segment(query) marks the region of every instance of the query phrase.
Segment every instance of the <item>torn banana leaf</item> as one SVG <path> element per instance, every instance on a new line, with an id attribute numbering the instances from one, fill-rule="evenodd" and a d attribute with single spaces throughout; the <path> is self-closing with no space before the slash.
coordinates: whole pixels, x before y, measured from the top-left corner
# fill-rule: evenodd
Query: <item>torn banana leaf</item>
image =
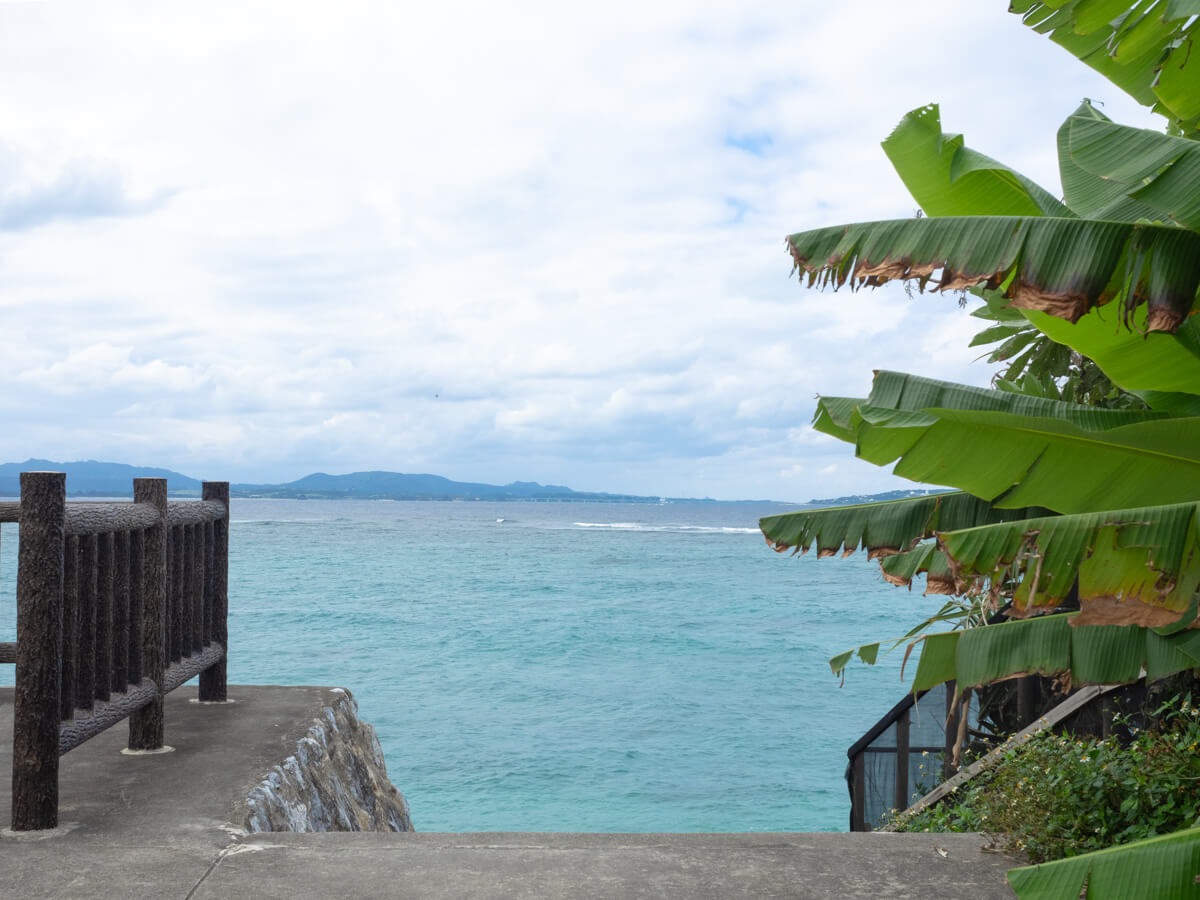
<path id="1" fill-rule="evenodd" d="M 1022 16 L 1024 23 L 1042 33 L 1114 83 L 1140 103 L 1167 117 L 1184 134 L 1195 131 L 1200 112 L 1200 59 L 1192 53 L 1197 11 L 1193 0 L 1118 2 L 1111 0 L 1046 0 L 1014 0 L 1009 10 Z"/>
<path id="2" fill-rule="evenodd" d="M 968 583 L 957 578 L 947 555 L 932 541 L 920 545 L 909 551 L 879 559 L 882 574 L 885 580 L 896 586 L 911 587 L 912 578 L 920 574 L 926 574 L 926 587 L 923 595 L 955 595 L 967 593 Z M 1023 517 L 1029 518 L 1042 513 L 1037 509 L 1006 510 L 991 510 L 998 517 L 1013 513 L 1013 519 Z"/>
<path id="3" fill-rule="evenodd" d="M 1195 618 L 1194 596 L 1200 584 L 1200 503 L 1186 503 L 1053 517 L 973 528 L 938 534 L 938 544 L 948 557 L 956 579 L 979 575 L 992 580 L 993 586 L 1017 578 L 1021 579 L 1011 598 L 1017 615 L 1059 607 L 1077 582 L 1081 614 L 1077 625 L 1136 624 L 1154 627 L 1172 626 L 1188 614 Z"/>
<path id="4" fill-rule="evenodd" d="M 914 198 L 927 216 L 999 215 L 1018 216 L 1070 216 L 1071 212 L 1054 196 L 1031 180 L 1002 164 L 965 146 L 962 134 L 942 133 L 939 106 L 931 104 L 909 112 L 881 145 L 897 172 Z"/>
<path id="5" fill-rule="evenodd" d="M 945 623 L 953 623 L 959 628 L 981 624 L 972 618 L 973 611 L 969 603 L 958 601 L 949 601 L 935 615 L 928 617 L 901 637 L 867 644 L 843 652 L 831 658 L 829 662 L 833 674 L 844 677 L 844 670 L 851 660 L 856 656 L 868 665 L 874 665 L 877 661 L 880 647 L 885 643 L 890 644 L 887 653 L 906 642 L 919 637 L 933 627 Z"/>
<path id="6" fill-rule="evenodd" d="M 1200 666 L 1200 631 L 1191 628 L 1168 635 L 1137 625 L 1100 625 L 1076 627 L 1073 622 L 1081 622 L 1081 614 L 1071 613 L 1046 616 L 929 635 L 920 640 L 920 659 L 911 689 L 918 692 L 954 679 L 958 691 L 1022 675 L 1069 676 L 1072 685 L 1130 683 L 1138 680 L 1144 671 L 1150 681 Z"/>
<path id="7" fill-rule="evenodd" d="M 1085 882 L 1087 898 L 1113 898 L 1117 900 L 1134 897 L 1155 898 L 1159 900 L 1190 900 L 1197 896 L 1196 878 L 1200 868 L 1200 827 L 1181 831 L 1041 864 L 1010 869 L 1006 877 L 1019 900 L 1076 900 L 1083 895 Z"/>
<path id="8" fill-rule="evenodd" d="M 829 660 L 830 667 L 833 674 L 840 677 L 844 684 L 844 671 L 848 663 L 856 656 L 869 666 L 876 663 L 881 642 L 874 642 L 857 647 L 839 654 Z"/>
<path id="9" fill-rule="evenodd" d="M 805 554 L 815 542 L 819 558 L 841 553 L 847 555 L 861 548 L 866 549 L 871 559 L 899 553 L 912 548 L 921 540 L 932 536 L 937 532 L 1046 515 L 1047 510 L 997 510 L 978 498 L 961 492 L 951 492 L 912 498 L 815 510 L 803 510 L 762 518 L 759 524 L 769 545 L 779 552 L 792 549 Z"/>
<path id="10" fill-rule="evenodd" d="M 1139 306 L 1148 305 L 1147 330 L 1173 332 L 1192 310 L 1200 280 L 1200 234 L 1172 226 L 1088 220 L 1061 217 L 955 216 L 857 223 L 792 234 L 787 241 L 796 269 L 807 275 L 807 285 L 873 287 L 894 279 L 915 280 L 921 290 L 940 272 L 934 287 L 939 290 L 960 290 L 977 286 L 1001 290 L 1013 307 L 1040 311 L 1073 322 L 1096 306 L 1114 302 L 1127 326 Z"/>

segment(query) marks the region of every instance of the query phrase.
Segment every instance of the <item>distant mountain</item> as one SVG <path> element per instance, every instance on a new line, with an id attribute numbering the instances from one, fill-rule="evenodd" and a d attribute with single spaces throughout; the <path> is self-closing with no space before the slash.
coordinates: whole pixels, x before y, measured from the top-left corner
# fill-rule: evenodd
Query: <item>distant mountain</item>
<path id="1" fill-rule="evenodd" d="M 20 495 L 19 476 L 20 472 L 39 471 L 65 472 L 67 476 L 66 486 L 68 495 L 83 496 L 132 497 L 132 482 L 135 477 L 167 478 L 169 493 L 199 494 L 201 487 L 200 481 L 170 470 L 96 461 L 92 460 L 60 463 L 42 459 L 29 459 L 24 462 L 0 464 L 0 496 L 16 497 Z"/>
<path id="2" fill-rule="evenodd" d="M 926 496 L 946 492 L 942 490 L 908 490 L 901 489 L 881 493 L 865 495 L 850 495 L 836 498 L 820 499 L 811 499 L 806 505 L 811 506 L 826 507 L 863 504 Z"/>
<path id="3" fill-rule="evenodd" d="M 653 502 L 660 498 L 621 494 L 579 492 L 559 485 L 544 485 L 534 482 L 515 482 L 502 486 L 479 483 L 458 482 L 432 474 L 406 474 L 382 471 L 368 471 L 339 475 L 315 473 L 285 484 L 236 484 L 231 486 L 231 495 L 245 497 L 332 499 L 462 500 L 594 500 L 632 502 Z"/>

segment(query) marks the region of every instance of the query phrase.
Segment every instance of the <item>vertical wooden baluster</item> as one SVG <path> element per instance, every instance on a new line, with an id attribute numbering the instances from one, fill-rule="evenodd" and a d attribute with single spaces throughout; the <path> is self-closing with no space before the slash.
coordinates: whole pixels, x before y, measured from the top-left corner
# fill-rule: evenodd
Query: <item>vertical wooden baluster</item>
<path id="1" fill-rule="evenodd" d="M 113 625 L 115 548 L 113 532 L 97 534 L 97 577 L 96 610 L 95 699 L 105 701 L 110 700 L 110 688 L 113 677 Z"/>
<path id="2" fill-rule="evenodd" d="M 190 526 L 192 547 L 194 551 L 193 556 L 191 604 L 190 620 L 191 624 L 190 644 L 191 652 L 196 653 L 201 651 L 204 645 L 204 596 L 206 551 L 205 536 L 206 532 L 205 523 L 198 523 Z"/>
<path id="3" fill-rule="evenodd" d="M 214 641 L 213 632 L 213 580 L 215 533 L 215 522 L 209 521 L 204 524 L 205 536 L 205 572 L 204 595 L 203 632 L 203 643 L 206 647 Z"/>
<path id="4" fill-rule="evenodd" d="M 129 684 L 136 685 L 140 683 L 144 674 L 142 658 L 144 643 L 144 631 L 143 626 L 145 602 L 144 597 L 144 539 L 145 533 L 141 528 L 129 533 L 129 608 L 128 672 L 127 677 Z"/>
<path id="5" fill-rule="evenodd" d="M 179 526 L 181 554 L 183 563 L 180 575 L 180 592 L 178 600 L 179 618 L 179 640 L 181 657 L 191 656 L 193 605 L 192 600 L 195 568 L 195 548 L 192 525 Z"/>
<path id="6" fill-rule="evenodd" d="M 77 536 L 67 536 L 64 545 L 62 620 L 62 650 L 60 704 L 60 718 L 65 721 L 73 718 L 75 705 L 77 674 L 76 664 L 78 655 L 80 622 L 79 609 L 78 564 L 79 557 Z"/>
<path id="7" fill-rule="evenodd" d="M 94 703 L 96 676 L 96 632 L 97 540 L 94 534 L 79 535 L 79 562 L 78 591 L 79 639 L 76 660 L 76 680 L 75 705 L 77 709 L 92 710 Z"/>
<path id="8" fill-rule="evenodd" d="M 130 642 L 129 607 L 131 590 L 129 573 L 130 557 L 130 534 L 126 530 L 114 534 L 113 627 L 111 648 L 112 662 L 112 677 L 109 688 L 113 692 L 125 692 L 129 683 L 129 648 Z"/>
<path id="9" fill-rule="evenodd" d="M 170 636 L 170 658 L 172 662 L 181 660 L 183 652 L 184 613 L 185 578 L 187 567 L 184 545 L 183 526 L 176 526 L 171 529 L 171 555 L 172 567 L 171 572 L 172 580 L 170 592 L 171 625 Z"/>

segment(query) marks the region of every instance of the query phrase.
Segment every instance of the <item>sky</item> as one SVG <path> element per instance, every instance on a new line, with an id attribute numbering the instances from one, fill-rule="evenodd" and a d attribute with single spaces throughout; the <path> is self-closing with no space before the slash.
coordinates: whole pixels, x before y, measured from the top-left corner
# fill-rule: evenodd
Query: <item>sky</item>
<path id="1" fill-rule="evenodd" d="M 57 3 L 0 1 L 0 461 L 94 459 L 163 467 L 218 481 L 284 482 L 311 473 L 381 469 L 500 484 L 520 480 L 647 495 L 795 501 L 912 486 L 809 427 L 817 395 L 865 396 L 876 368 L 986 385 L 993 371 L 967 343 L 981 325 L 949 295 L 805 290 L 790 273 L 786 234 L 843 222 L 909 217 L 916 209 L 878 145 L 906 111 L 937 101 L 944 128 L 1058 193 L 1054 131 L 1086 96 L 1121 123 L 1162 129 L 1157 118 L 1006 10 L 1006 0 L 862 0 L 854 4 L 737 0 L 574 3 Z"/>

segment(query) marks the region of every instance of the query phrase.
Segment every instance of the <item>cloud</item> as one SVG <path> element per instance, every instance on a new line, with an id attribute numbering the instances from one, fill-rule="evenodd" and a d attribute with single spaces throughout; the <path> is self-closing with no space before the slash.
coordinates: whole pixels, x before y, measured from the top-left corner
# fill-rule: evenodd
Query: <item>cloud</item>
<path id="1" fill-rule="evenodd" d="M 1055 128 L 1085 95 L 1108 100 L 1113 117 L 1142 125 L 1112 87 L 1002 9 L 925 0 L 916 8 L 872 1 L 854 12 L 814 3 L 785 18 L 763 0 L 711 4 L 658 3 L 395 6 L 243 3 L 193 9 L 114 3 L 97 10 L 42 4 L 0 5 L 0 77 L 9 85 L 0 137 L 0 299 L 9 365 L 0 372 L 0 459 L 86 457 L 141 461 L 231 480 L 284 480 L 316 470 L 392 469 L 503 483 L 530 480 L 649 494 L 804 498 L 895 487 L 895 479 L 807 428 L 817 393 L 865 396 L 873 369 L 890 368 L 982 384 L 991 374 L 965 345 L 977 324 L 947 296 L 906 297 L 902 291 L 815 293 L 797 286 L 781 242 L 786 233 L 839 222 L 912 215 L 913 205 L 877 145 L 906 110 L 940 99 L 945 127 L 1054 188 Z M 938 23 L 939 53 L 917 53 L 903 40 L 915 19 Z"/>
<path id="2" fill-rule="evenodd" d="M 47 180 L 23 185 L 18 173 L 15 186 L 4 183 L 10 179 L 0 179 L 0 231 L 21 231 L 61 221 L 79 221 L 110 217 L 140 215 L 161 207 L 174 192 L 164 189 L 139 197 L 133 196 L 118 168 L 112 165 L 86 159 L 70 160 Z"/>

